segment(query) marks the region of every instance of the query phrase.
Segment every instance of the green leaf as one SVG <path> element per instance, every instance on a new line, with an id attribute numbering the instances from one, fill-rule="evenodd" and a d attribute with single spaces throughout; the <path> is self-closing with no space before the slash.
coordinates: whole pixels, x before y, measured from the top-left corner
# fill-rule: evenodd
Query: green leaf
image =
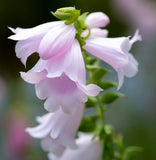
<path id="1" fill-rule="evenodd" d="M 86 26 L 85 21 L 87 16 L 89 12 L 86 12 L 84 13 L 78 17 L 78 18 L 77 22 L 80 28 L 85 29 L 86 29 Z"/>
<path id="2" fill-rule="evenodd" d="M 126 148 L 123 156 L 123 160 L 132 160 L 134 157 L 134 155 L 135 157 L 138 152 L 142 152 L 143 149 L 141 147 L 135 146 L 131 146 Z"/>
<path id="3" fill-rule="evenodd" d="M 92 81 L 95 83 L 101 81 L 102 79 L 109 71 L 103 68 L 99 68 L 95 70 L 92 75 Z"/>
<path id="4" fill-rule="evenodd" d="M 113 143 L 112 134 L 108 134 L 108 136 L 107 134 L 104 141 L 105 143 L 104 142 L 103 156 L 104 158 L 102 159 L 106 160 L 110 160 L 114 159 L 114 147 Z"/>
<path id="5" fill-rule="evenodd" d="M 98 83 L 98 87 L 99 85 L 102 89 L 106 90 L 109 89 L 118 85 L 116 82 L 108 81 L 102 81 Z"/>
<path id="6" fill-rule="evenodd" d="M 112 103 L 113 102 L 119 98 L 125 98 L 126 96 L 124 94 L 116 92 L 109 92 L 105 94 L 104 95 L 101 100 L 103 103 L 108 104 Z"/>
<path id="7" fill-rule="evenodd" d="M 79 131 L 84 132 L 91 132 L 95 130 L 96 130 L 96 122 L 99 117 L 96 115 L 92 115 L 94 116 L 83 117 L 83 118 L 80 125 L 79 130 Z"/>
<path id="8" fill-rule="evenodd" d="M 87 108 L 90 108 L 95 106 L 97 102 L 96 98 L 92 97 L 89 97 L 88 95 L 88 100 L 85 104 L 86 109 Z"/>
<path id="9" fill-rule="evenodd" d="M 123 154 L 125 148 L 124 147 L 123 142 L 123 138 L 121 134 L 116 134 L 114 137 L 114 142 L 117 147 L 118 150 L 120 154 Z"/>

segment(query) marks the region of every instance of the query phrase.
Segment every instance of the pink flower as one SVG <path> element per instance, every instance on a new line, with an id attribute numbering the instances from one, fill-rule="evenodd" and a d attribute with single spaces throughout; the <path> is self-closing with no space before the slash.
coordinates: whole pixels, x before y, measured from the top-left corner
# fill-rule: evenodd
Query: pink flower
<path id="1" fill-rule="evenodd" d="M 119 82 L 118 89 L 122 86 L 124 78 L 124 75 L 128 77 L 132 77 L 133 76 L 137 73 L 138 69 L 138 64 L 136 60 L 134 58 L 129 52 L 130 49 L 133 43 L 139 40 L 142 40 L 140 35 L 139 34 L 138 29 L 136 32 L 134 36 L 130 41 L 129 38 L 124 37 L 116 38 L 106 38 L 107 34 L 106 35 L 106 30 L 100 29 L 98 31 L 96 27 L 104 27 L 109 21 L 106 17 L 105 19 L 107 20 L 104 20 L 105 15 L 102 15 L 102 13 L 100 18 L 99 13 L 95 13 L 89 15 L 91 18 L 88 19 L 94 19 L 94 23 L 96 24 L 97 21 L 97 24 L 98 25 L 92 25 L 92 23 L 88 20 L 86 18 L 86 23 L 90 28 L 91 26 L 91 34 L 93 30 L 94 32 L 94 34 L 87 39 L 86 40 L 86 44 L 83 48 L 90 53 L 99 58 L 103 60 L 109 64 L 116 70 L 118 74 Z M 107 22 L 99 23 L 100 20 L 99 20 L 100 19 Z M 94 31 L 96 28 L 97 32 Z"/>
<path id="2" fill-rule="evenodd" d="M 65 25 L 63 21 L 55 21 L 57 22 L 52 22 L 46 23 L 30 29 L 25 29 L 19 28 L 15 29 L 9 28 L 12 32 L 16 33 L 8 38 L 14 40 L 19 40 L 16 45 L 15 52 L 16 50 L 16 56 L 21 59 L 22 62 L 25 66 L 27 58 L 33 53 L 37 51 L 42 59 L 47 59 L 56 55 L 65 53 L 70 49 L 74 39 L 76 31 L 73 25 Z"/>
<path id="3" fill-rule="evenodd" d="M 27 128 L 26 130 L 32 137 L 36 138 L 40 138 L 42 139 L 41 141 L 42 147 L 45 151 L 52 152 L 58 156 L 60 156 L 63 152 L 66 146 L 67 147 L 74 148 L 76 147 L 75 140 L 75 135 L 79 126 L 83 113 L 84 107 L 83 103 L 76 112 L 71 115 L 63 112 L 60 108 L 57 112 L 53 113 L 49 113 L 44 115 L 44 116 L 37 118 L 37 120 L 40 124 L 37 127 L 33 128 Z"/>
<path id="4" fill-rule="evenodd" d="M 37 96 L 41 99 L 46 99 L 44 106 L 48 111 L 52 112 L 56 111 L 61 107 L 64 112 L 68 113 L 72 113 L 79 108 L 79 106 L 87 101 L 87 97 L 86 95 L 92 96 L 96 96 L 101 90 L 102 89 L 97 86 L 92 84 L 90 84 L 86 86 L 85 84 L 86 76 L 84 63 L 80 47 L 77 41 L 75 40 L 71 48 L 68 53 L 62 55 L 62 54 L 55 56 L 55 57 L 48 60 L 42 60 L 40 59 L 38 63 L 31 70 L 26 73 L 22 72 L 21 75 L 24 80 L 30 83 L 36 84 L 36 92 Z"/>
<path id="5" fill-rule="evenodd" d="M 82 134 L 76 141 L 76 142 L 78 146 L 78 148 L 76 149 L 71 149 L 67 148 L 61 157 L 56 157 L 58 156 L 51 154 L 53 153 L 49 153 L 48 158 L 49 156 L 49 160 L 100 160 L 102 155 L 102 148 L 99 140 L 98 139 L 92 140 L 93 135 L 88 135 Z"/>

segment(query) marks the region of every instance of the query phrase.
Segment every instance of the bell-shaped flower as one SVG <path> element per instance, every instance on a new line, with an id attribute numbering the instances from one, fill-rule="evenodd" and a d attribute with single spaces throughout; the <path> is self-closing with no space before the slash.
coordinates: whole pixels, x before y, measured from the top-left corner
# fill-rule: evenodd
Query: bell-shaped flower
<path id="1" fill-rule="evenodd" d="M 48 158 L 49 156 L 49 160 L 100 160 L 102 155 L 102 149 L 100 141 L 98 139 L 92 140 L 93 136 L 94 135 L 88 135 L 82 134 L 76 141 L 76 143 L 78 147 L 75 149 L 66 148 L 66 149 L 61 157 L 59 157 L 53 154 L 54 153 L 49 153 Z"/>
<path id="2" fill-rule="evenodd" d="M 129 40 L 129 37 L 111 38 L 106 38 L 106 30 L 101 29 L 95 27 L 104 27 L 109 21 L 104 18 L 106 16 L 101 14 L 101 22 L 103 19 L 103 23 L 99 23 L 100 15 L 98 19 L 97 16 L 98 18 L 99 12 L 92 14 L 88 15 L 89 19 L 94 19 L 94 23 L 96 24 L 97 22 L 97 25 L 92 25 L 92 23 L 86 19 L 86 23 L 91 29 L 91 36 L 87 39 L 86 40 L 86 44 L 83 48 L 88 52 L 101 59 L 112 66 L 117 72 L 118 74 L 119 82 L 118 89 L 122 86 L 124 78 L 124 76 L 131 77 L 135 75 L 137 73 L 138 69 L 138 64 L 134 57 L 129 52 L 133 43 L 139 40 L 142 40 L 141 36 L 139 35 L 139 31 L 137 30 L 133 38 Z M 87 34 L 85 32 L 81 35 L 84 36 L 83 34 Z M 92 34 L 93 31 L 93 36 Z"/>
<path id="3" fill-rule="evenodd" d="M 87 101 L 87 95 L 90 96 L 96 96 L 102 89 L 98 87 L 99 86 L 93 84 L 85 85 L 86 76 L 84 63 L 80 47 L 76 39 L 74 42 L 71 48 L 67 54 L 60 54 L 49 60 L 42 60 L 40 59 L 36 65 L 29 71 L 25 73 L 23 71 L 21 74 L 22 78 L 26 81 L 33 84 L 36 84 L 36 92 L 37 96 L 41 99 L 46 99 L 44 106 L 48 111 L 52 112 L 56 111 L 61 107 L 65 113 L 72 113 L 76 111 L 79 106 Z"/>
<path id="4" fill-rule="evenodd" d="M 34 52 L 38 52 L 40 57 L 43 59 L 47 59 L 56 55 L 60 53 L 62 54 L 67 52 L 70 49 L 74 39 L 76 31 L 73 25 L 66 25 L 65 26 L 64 21 L 58 21 L 54 22 L 51 22 L 43 24 L 33 28 L 27 29 L 18 28 L 16 29 L 9 28 L 15 35 L 10 36 L 9 39 L 16 40 L 18 41 L 15 48 L 16 54 L 17 57 L 21 59 L 22 62 L 25 66 L 28 57 Z"/>
<path id="5" fill-rule="evenodd" d="M 71 114 L 64 113 L 61 108 L 56 112 L 54 113 L 48 113 L 41 117 L 38 117 L 37 120 L 40 124 L 36 127 L 32 128 L 27 128 L 26 131 L 33 137 L 42 139 L 41 141 L 42 147 L 45 151 L 54 153 L 58 156 L 60 156 L 63 152 L 66 147 L 75 148 L 76 148 L 75 140 L 75 136 L 81 120 L 83 114 L 84 106 L 85 105 L 81 104 L 75 113 Z M 71 107 L 74 107 L 74 103 L 73 106 Z"/>

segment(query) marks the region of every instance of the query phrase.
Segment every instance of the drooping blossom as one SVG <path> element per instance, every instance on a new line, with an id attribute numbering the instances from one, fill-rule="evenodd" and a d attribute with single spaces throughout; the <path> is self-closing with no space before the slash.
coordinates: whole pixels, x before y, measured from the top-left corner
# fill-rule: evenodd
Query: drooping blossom
<path id="1" fill-rule="evenodd" d="M 40 25 L 31 29 L 23 29 L 19 28 L 15 29 L 10 29 L 16 34 L 9 37 L 9 38 L 14 40 L 18 40 L 16 47 L 16 51 L 17 57 L 21 58 L 21 61 L 25 64 L 28 56 L 34 52 L 38 52 L 42 60 L 50 60 L 50 62 L 57 57 L 59 57 L 58 61 L 63 61 L 64 57 L 69 51 L 73 44 L 76 33 L 76 29 L 75 29 L 73 24 L 69 25 L 65 25 L 63 20 L 56 22 L 52 22 Z M 90 53 L 99 58 L 103 60 L 107 63 L 111 65 L 118 73 L 119 80 L 119 84 L 118 89 L 122 86 L 123 80 L 124 75 L 131 77 L 135 75 L 137 71 L 137 63 L 133 56 L 128 54 L 131 47 L 131 43 L 129 38 L 125 37 L 115 38 L 106 38 L 108 32 L 106 29 L 102 29 L 99 27 L 105 27 L 109 22 L 108 16 L 101 12 L 90 13 L 86 18 L 86 24 L 90 27 L 91 31 L 90 37 L 86 39 L 86 44 L 83 48 Z M 60 65 L 58 69 L 50 73 L 52 75 L 58 71 L 60 75 Z M 136 39 L 141 40 L 140 34 L 136 34 Z M 85 37 L 88 31 L 87 30 L 80 36 Z M 126 71 L 128 71 L 131 73 L 125 73 L 123 68 L 126 68 Z M 70 64 L 70 60 L 68 63 Z M 49 72 L 48 75 L 49 77 Z"/>
<path id="2" fill-rule="evenodd" d="M 87 101 L 87 95 L 92 96 L 96 96 L 101 90 L 102 89 L 93 84 L 85 85 L 86 77 L 85 68 L 83 59 L 79 44 L 78 43 L 75 39 L 73 44 L 71 48 L 67 54 L 61 54 L 54 57 L 48 60 L 44 60 L 40 59 L 36 65 L 29 71 L 26 73 L 22 72 L 21 75 L 24 80 L 30 83 L 35 84 L 36 84 L 36 93 L 39 99 L 46 99 L 44 106 L 48 111 L 52 112 L 56 111 L 61 107 L 64 112 L 68 113 L 72 113 L 79 108 L 79 106 Z"/>
<path id="3" fill-rule="evenodd" d="M 100 141 L 98 139 L 92 140 L 93 135 L 82 134 L 76 141 L 76 143 L 78 147 L 75 149 L 71 149 L 67 148 L 61 157 L 59 157 L 53 154 L 54 153 L 49 153 L 48 158 L 49 156 L 49 160 L 100 160 L 102 155 L 102 149 Z"/>
<path id="4" fill-rule="evenodd" d="M 28 57 L 34 52 L 38 52 L 41 58 L 43 59 L 47 59 L 56 55 L 65 53 L 70 49 L 74 39 L 76 31 L 73 25 L 66 25 L 65 26 L 64 21 L 58 21 L 54 22 L 51 22 L 43 24 L 33 28 L 28 29 L 16 28 L 18 29 L 9 28 L 15 35 L 10 36 L 9 39 L 16 40 L 18 41 L 16 45 L 15 52 L 16 50 L 16 56 L 21 59 L 22 62 L 25 66 Z"/>
<path id="5" fill-rule="evenodd" d="M 86 23 L 91 29 L 91 34 L 93 31 L 93 35 L 86 39 L 86 44 L 84 47 L 85 50 L 97 57 L 101 59 L 109 64 L 116 70 L 118 74 L 119 81 L 118 90 L 122 85 L 124 80 L 124 76 L 131 77 L 132 77 L 137 73 L 138 69 L 138 63 L 135 59 L 132 54 L 129 53 L 130 50 L 133 43 L 139 40 L 142 40 L 141 36 L 139 35 L 139 31 L 137 30 L 133 38 L 129 40 L 129 37 L 109 38 L 105 37 L 107 36 L 107 31 L 96 27 L 104 27 L 108 24 L 109 20 L 108 18 L 105 18 L 107 23 L 103 23 L 102 22 L 97 25 L 94 26 L 90 20 L 95 19 L 95 23 L 98 18 L 97 23 L 99 20 L 99 13 L 91 13 L 86 19 Z M 101 20 L 102 18 L 107 16 L 101 13 Z M 92 17 L 92 18 L 89 17 L 93 16 Z"/>
<path id="6" fill-rule="evenodd" d="M 57 112 L 53 113 L 48 113 L 41 117 L 38 117 L 37 120 L 40 124 L 36 127 L 32 128 L 27 128 L 26 131 L 33 137 L 42 139 L 41 141 L 42 147 L 44 150 L 48 152 L 52 152 L 58 156 L 60 156 L 63 152 L 66 147 L 75 148 L 76 148 L 75 139 L 75 135 L 79 126 L 83 113 L 84 107 L 83 103 L 77 110 L 76 112 L 71 115 L 72 114 L 67 114 L 63 112 L 61 108 Z"/>

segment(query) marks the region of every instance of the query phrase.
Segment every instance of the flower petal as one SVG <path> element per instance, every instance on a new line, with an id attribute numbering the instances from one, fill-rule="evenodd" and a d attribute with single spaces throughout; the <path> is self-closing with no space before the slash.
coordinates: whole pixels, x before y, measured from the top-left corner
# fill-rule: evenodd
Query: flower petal
<path id="1" fill-rule="evenodd" d="M 99 160 L 101 158 L 102 154 L 102 149 L 100 141 L 96 139 L 97 140 L 92 140 L 90 135 L 84 136 L 85 135 L 81 136 L 76 140 L 78 147 L 78 148 L 74 150 L 67 148 L 64 152 L 62 156 L 58 158 L 58 157 L 50 153 L 48 156 L 50 160 L 81 160 L 79 159 L 84 160 Z M 93 135 L 92 136 L 93 138 Z"/>
<path id="2" fill-rule="evenodd" d="M 27 132 L 33 137 L 36 138 L 43 138 L 48 135 L 51 129 L 52 124 L 50 123 L 52 116 L 53 113 L 50 113 L 45 116 L 47 117 L 44 117 L 44 121 L 39 125 L 37 127 L 31 128 L 27 128 L 26 131 Z M 45 122 L 47 123 L 44 123 Z"/>
<path id="3" fill-rule="evenodd" d="M 14 33 L 16 34 L 14 35 L 13 35 L 7 38 L 14 40 L 25 40 L 29 38 L 34 37 L 39 35 L 44 34 L 53 27 L 55 27 L 60 24 L 62 24 L 65 22 L 57 21 L 55 22 L 50 22 L 39 25 L 35 27 L 26 29 L 20 28 L 12 29 L 14 28 L 9 27 L 10 30 Z"/>
<path id="4" fill-rule="evenodd" d="M 91 28 L 105 27 L 109 22 L 109 17 L 105 14 L 101 12 L 96 12 L 89 14 L 86 19 L 86 24 Z"/>
<path id="5" fill-rule="evenodd" d="M 37 52 L 40 42 L 42 38 L 42 36 L 38 36 L 36 37 L 31 38 L 24 40 L 22 40 L 18 42 L 17 43 L 15 48 L 16 56 L 21 59 L 21 61 L 26 67 L 26 62 L 28 57 L 32 54 L 36 52 Z"/>
<path id="6" fill-rule="evenodd" d="M 142 41 L 142 37 L 139 33 L 139 30 L 137 29 L 133 37 L 132 38 L 131 40 L 130 38 L 131 47 L 133 44 L 134 43 L 137 41 Z"/>
<path id="7" fill-rule="evenodd" d="M 91 31 L 90 29 L 91 33 L 89 38 L 100 37 L 104 37 L 102 38 L 107 37 L 108 33 L 108 30 L 104 29 L 96 28 L 91 28 Z M 81 35 L 82 37 L 86 37 L 88 35 L 89 31 L 87 30 L 85 30 Z"/>
<path id="8" fill-rule="evenodd" d="M 47 77 L 50 78 L 60 77 L 63 73 L 65 70 L 65 65 L 64 67 L 65 59 L 66 54 L 65 56 L 65 54 L 61 55 L 63 54 L 55 56 L 48 60 L 44 60 L 45 64 L 45 68 L 47 71 L 48 72 Z"/>
<path id="9" fill-rule="evenodd" d="M 53 112 L 57 110 L 61 107 L 66 113 L 73 113 L 82 103 L 81 99 L 86 99 L 86 95 L 81 90 L 77 88 L 77 84 L 68 77 L 68 76 L 64 74 L 63 73 L 61 77 L 53 78 L 47 78 L 42 81 L 39 82 L 41 83 L 36 84 L 36 92 L 37 96 L 41 99 L 43 99 L 47 98 L 44 105 L 45 109 L 49 111 L 49 112 Z"/>
<path id="10" fill-rule="evenodd" d="M 48 152 L 52 152 L 52 153 L 56 155 L 54 156 L 59 156 L 60 157 L 63 153 L 65 149 L 65 146 L 62 145 L 57 142 L 57 140 L 50 138 L 50 136 L 47 137 L 41 140 L 41 145 L 43 150 Z"/>
<path id="11" fill-rule="evenodd" d="M 97 96 L 98 95 L 101 90 L 102 92 L 102 89 L 98 86 L 94 84 L 85 85 L 77 84 L 80 90 L 82 90 L 86 95 L 91 96 Z"/>
<path id="12" fill-rule="evenodd" d="M 45 79 L 46 75 L 47 75 L 47 71 L 46 70 L 45 71 L 43 67 L 44 65 L 44 61 L 40 60 L 39 60 L 35 66 L 30 70 L 27 72 L 20 72 L 21 76 L 23 79 L 24 80 L 29 83 L 34 84 L 38 83 L 42 80 Z"/>
<path id="13" fill-rule="evenodd" d="M 59 54 L 63 54 L 67 52 L 70 48 L 72 44 L 75 37 L 75 29 L 73 25 L 68 25 L 62 24 L 64 25 L 60 25 L 56 26 L 49 31 L 43 38 L 40 44 L 39 49 L 38 51 L 41 58 L 44 59 L 48 59 L 53 56 Z"/>
<path id="14" fill-rule="evenodd" d="M 130 46 L 129 39 L 124 37 L 122 38 L 94 38 L 86 40 L 86 45 L 84 47 L 88 52 L 99 58 L 103 60 L 112 66 L 116 71 L 121 67 L 127 64 L 128 64 L 128 57 L 126 53 L 124 52 L 128 52 L 130 48 Z"/>
<path id="15" fill-rule="evenodd" d="M 123 69 L 123 71 L 124 75 L 128 77 L 131 77 L 135 76 L 138 71 L 138 63 L 135 58 L 134 58 L 132 54 L 128 53 L 129 63 L 121 69 Z"/>
<path id="16" fill-rule="evenodd" d="M 71 49 L 67 54 L 65 58 L 65 72 L 71 80 L 84 84 L 85 84 L 86 78 L 85 66 L 81 50 L 80 46 L 77 40 L 75 40 L 72 45 L 72 48 Z"/>

